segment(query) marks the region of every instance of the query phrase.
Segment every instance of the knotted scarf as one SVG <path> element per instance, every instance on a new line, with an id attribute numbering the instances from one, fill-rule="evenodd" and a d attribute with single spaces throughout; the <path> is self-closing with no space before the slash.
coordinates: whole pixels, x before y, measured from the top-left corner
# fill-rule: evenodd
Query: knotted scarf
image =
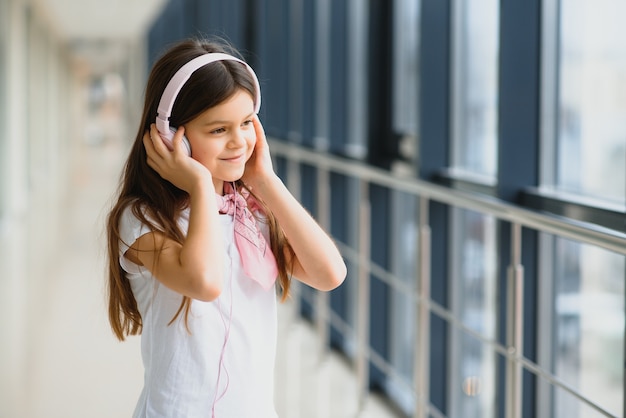
<path id="1" fill-rule="evenodd" d="M 248 201 L 241 193 L 237 193 L 230 183 L 224 183 L 224 195 L 216 195 L 218 209 L 220 213 L 234 215 L 234 223 L 235 243 L 240 255 L 244 272 L 247 276 L 258 282 L 267 291 L 274 285 L 278 272 L 276 261 L 270 247 L 258 227 L 251 210 L 260 209 L 257 202 L 249 198 L 251 208 L 248 207 Z"/>

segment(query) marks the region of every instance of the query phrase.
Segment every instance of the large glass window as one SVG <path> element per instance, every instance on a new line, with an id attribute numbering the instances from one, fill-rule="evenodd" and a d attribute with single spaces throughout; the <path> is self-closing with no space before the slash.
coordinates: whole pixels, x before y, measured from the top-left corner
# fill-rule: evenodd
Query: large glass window
<path id="1" fill-rule="evenodd" d="M 454 71 L 453 94 L 453 135 L 454 139 L 453 166 L 458 169 L 493 178 L 497 173 L 497 116 L 498 96 L 499 0 L 475 0 L 471 2 L 460 1 L 454 2 L 454 52 L 453 67 Z"/>
<path id="2" fill-rule="evenodd" d="M 497 311 L 496 300 L 497 283 L 496 278 L 496 220 L 473 211 L 455 209 L 453 213 L 454 233 L 452 248 L 453 272 L 451 283 L 452 307 L 455 316 L 471 331 L 489 340 L 495 340 Z M 454 328 L 451 337 L 452 342 L 450 384 L 450 416 L 467 416 L 487 418 L 496 416 L 495 406 L 496 394 L 496 357 L 494 351 L 473 334 L 462 329 Z"/>
<path id="3" fill-rule="evenodd" d="M 415 406 L 415 401 L 413 379 L 413 372 L 415 352 L 415 342 L 416 300 L 414 296 L 418 265 L 418 223 L 417 198 L 401 192 L 392 192 L 392 229 L 394 238 L 391 242 L 391 258 L 393 274 L 403 286 L 394 288 L 391 293 L 391 327 L 390 331 L 391 363 L 398 374 L 389 377 L 388 384 L 388 393 L 406 413 L 410 414 Z"/>
<path id="4" fill-rule="evenodd" d="M 418 55 L 419 51 L 418 46 L 419 11 L 420 0 L 396 0 L 394 4 L 393 47 L 393 127 L 395 131 L 416 137 L 418 129 L 418 111 L 417 107 L 418 101 Z"/>
<path id="5" fill-rule="evenodd" d="M 347 56 L 347 78 L 346 83 L 348 102 L 346 113 L 348 119 L 345 150 L 348 155 L 357 158 L 363 158 L 367 153 L 366 147 L 367 139 L 366 125 L 368 104 L 366 95 L 367 89 L 367 72 L 362 70 L 367 67 L 367 55 L 368 51 L 367 34 L 368 9 L 365 1 L 352 0 L 347 2 L 347 16 L 346 23 L 348 27 L 347 37 L 348 43 L 344 52 Z M 332 40 L 333 44 L 337 40 Z"/>
<path id="6" fill-rule="evenodd" d="M 547 273 L 555 279 L 551 287 L 542 290 L 548 297 L 543 296 L 544 305 L 549 307 L 540 323 L 540 334 L 553 338 L 542 338 L 545 346 L 541 365 L 549 370 L 567 386 L 611 414 L 618 415 L 622 412 L 623 394 L 623 369 L 624 357 L 625 277 L 626 265 L 624 257 L 605 250 L 564 239 L 553 239 L 547 241 L 548 249 L 545 253 L 554 259 L 553 270 Z M 554 416 L 576 418 L 602 416 L 592 408 L 563 389 L 554 387 L 542 401 L 543 410 Z"/>
<path id="7" fill-rule="evenodd" d="M 626 199 L 626 124 L 624 120 L 626 113 L 626 29 L 622 19 L 626 12 L 626 3 L 622 0 L 600 0 L 591 2 L 586 0 L 561 0 L 560 13 L 560 35 L 558 87 L 557 158 L 557 171 L 554 175 L 557 188 L 563 191 L 592 196 L 623 203 Z"/>
<path id="8" fill-rule="evenodd" d="M 604 203 L 626 204 L 626 126 L 623 121 L 626 110 L 626 49 L 622 40 L 626 38 L 626 30 L 621 17 L 626 11 L 626 3 L 621 0 L 600 0 L 596 2 L 581 0 L 553 0 L 546 2 L 544 29 L 548 54 L 544 54 L 543 158 L 542 185 L 573 196 L 592 198 L 600 205 Z M 621 414 L 623 410 L 624 314 L 626 264 L 624 257 L 595 247 L 567 240 L 543 236 L 542 241 L 542 277 L 540 281 L 539 328 L 540 335 L 539 358 L 541 365 L 556 375 L 566 386 L 608 413 Z M 541 415 L 577 417 L 602 416 L 595 408 L 578 399 L 566 389 L 550 386 L 540 379 L 538 394 Z"/>

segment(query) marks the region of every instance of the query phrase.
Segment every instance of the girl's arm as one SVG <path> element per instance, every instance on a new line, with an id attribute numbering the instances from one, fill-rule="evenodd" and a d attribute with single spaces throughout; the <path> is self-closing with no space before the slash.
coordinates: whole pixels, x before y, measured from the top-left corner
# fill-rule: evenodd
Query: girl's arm
<path id="1" fill-rule="evenodd" d="M 152 232 L 139 237 L 125 255 L 130 260 L 139 265 L 145 266 L 164 285 L 181 294 L 198 300 L 209 301 L 218 297 L 222 290 L 223 260 L 221 248 L 223 245 L 214 188 L 210 172 L 202 165 L 185 154 L 181 142 L 183 129 L 179 129 L 173 140 L 174 151 L 170 152 L 162 142 L 154 124 L 143 139 L 148 157 L 148 163 L 161 177 L 189 193 L 190 199 L 189 229 L 183 244 L 178 243 L 159 231 Z"/>
<path id="2" fill-rule="evenodd" d="M 294 251 L 295 255 L 293 262 L 293 274 L 297 279 L 318 290 L 332 290 L 342 283 L 346 275 L 346 267 L 342 257 L 333 241 L 293 196 L 273 170 L 267 142 L 260 122 L 256 116 L 254 122 L 257 140 L 254 153 L 247 163 L 245 173 L 242 179 L 273 213 L 284 232 Z"/>

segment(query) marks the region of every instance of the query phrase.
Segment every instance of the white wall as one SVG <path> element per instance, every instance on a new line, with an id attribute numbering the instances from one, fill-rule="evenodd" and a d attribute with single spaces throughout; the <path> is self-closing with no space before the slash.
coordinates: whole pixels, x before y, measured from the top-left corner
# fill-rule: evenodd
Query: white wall
<path id="1" fill-rule="evenodd" d="M 0 3 L 0 85 L 2 89 L 0 100 L 0 209 L 0 375 L 0 416 L 13 417 L 24 416 L 23 409 L 28 384 L 25 376 L 29 366 L 27 359 L 30 349 L 28 331 L 42 313 L 37 309 L 38 301 L 33 290 L 45 285 L 45 273 L 55 262 L 55 243 L 63 232 L 60 225 L 62 203 L 67 196 L 70 146 L 78 140 L 76 131 L 71 129 L 70 103 L 77 100 L 82 80 L 74 77 L 69 59 L 58 37 L 35 10 L 30 10 L 28 0 L 5 0 Z"/>

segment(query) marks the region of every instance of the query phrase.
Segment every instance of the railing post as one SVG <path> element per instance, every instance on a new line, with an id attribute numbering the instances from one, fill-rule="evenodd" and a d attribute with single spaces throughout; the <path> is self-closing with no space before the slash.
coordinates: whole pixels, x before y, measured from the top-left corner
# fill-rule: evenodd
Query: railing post
<path id="1" fill-rule="evenodd" d="M 517 360 L 523 356 L 523 288 L 524 270 L 521 261 L 522 243 L 521 245 L 522 227 L 517 223 L 511 223 L 511 260 L 508 268 L 507 303 L 507 341 L 508 352 L 510 356 L 507 360 L 506 375 L 506 392 L 505 405 L 507 418 L 521 418 L 522 414 L 522 364 Z"/>
<path id="2" fill-rule="evenodd" d="M 430 398 L 429 390 L 430 364 L 430 303 L 431 259 L 431 229 L 429 223 L 429 199 L 425 197 L 419 197 L 418 251 L 417 258 L 418 265 L 417 272 L 417 317 L 415 323 L 415 345 L 413 378 L 415 383 L 416 399 L 414 418 L 428 418 Z"/>
<path id="3" fill-rule="evenodd" d="M 316 292 L 316 330 L 318 335 L 319 355 L 322 360 L 327 351 L 329 344 L 330 309 L 329 304 L 330 299 L 328 292 Z M 330 232 L 330 197 L 329 189 L 330 185 L 329 178 L 329 173 L 327 169 L 321 167 L 317 167 L 317 214 L 318 222 L 325 230 Z"/>
<path id="4" fill-rule="evenodd" d="M 356 337 L 357 341 L 356 366 L 358 385 L 358 391 L 359 407 L 361 411 L 364 408 L 369 388 L 369 334 L 370 322 L 369 318 L 370 306 L 370 233 L 371 224 L 370 222 L 371 214 L 369 198 L 369 185 L 367 181 L 360 180 L 358 225 L 359 227 L 358 250 L 359 259 L 358 278 L 357 307 L 357 320 Z"/>

